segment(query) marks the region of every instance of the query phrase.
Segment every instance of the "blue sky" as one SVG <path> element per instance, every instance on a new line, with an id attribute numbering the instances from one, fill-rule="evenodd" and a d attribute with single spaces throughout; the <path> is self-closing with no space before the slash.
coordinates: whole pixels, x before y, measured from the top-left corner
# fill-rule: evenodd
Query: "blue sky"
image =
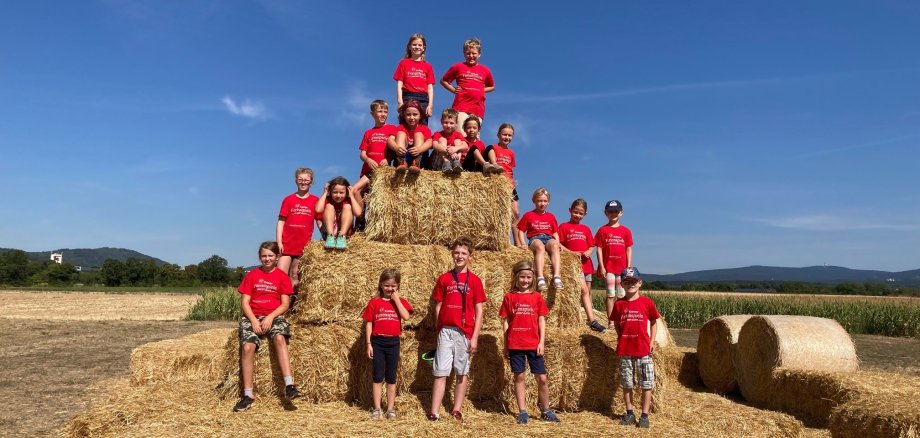
<path id="1" fill-rule="evenodd" d="M 431 3 L 409 18 L 405 6 L 389 2 L 187 2 L 110 0 L 79 2 L 7 2 L 0 22 L 0 245 L 33 251 L 100 246 L 127 247 L 184 266 L 218 253 L 234 265 L 255 265 L 257 243 L 272 238 L 280 199 L 294 190 L 292 170 L 302 165 L 316 169 L 318 182 L 340 174 L 353 179 L 360 169 L 357 147 L 362 131 L 372 124 L 366 105 L 376 97 L 396 101 L 392 75 L 411 33 L 422 32 L 428 39 L 428 58 L 439 76 L 462 57 L 462 41 L 475 35 L 484 41 L 481 62 L 492 69 L 498 89 L 488 96 L 483 138 L 493 140 L 499 122 L 515 123 L 522 211 L 535 187 L 546 185 L 554 196 L 549 208 L 564 222 L 568 206 L 578 196 L 590 202 L 586 223 L 594 229 L 603 223 L 602 203 L 615 197 L 625 204 L 623 223 L 633 229 L 635 264 L 646 272 L 663 273 L 750 265 L 805 266 L 824 264 L 895 271 L 920 268 L 920 4 L 910 1 L 714 2 L 532 2 L 528 7 L 471 1 L 450 9 Z M 452 97 L 438 86 L 434 102 L 437 111 L 449 105 Z"/>

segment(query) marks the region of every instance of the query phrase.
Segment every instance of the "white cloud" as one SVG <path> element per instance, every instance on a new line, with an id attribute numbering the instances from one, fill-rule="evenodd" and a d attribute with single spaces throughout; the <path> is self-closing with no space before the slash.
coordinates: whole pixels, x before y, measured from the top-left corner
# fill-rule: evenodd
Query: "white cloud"
<path id="1" fill-rule="evenodd" d="M 345 171 L 344 167 L 336 165 L 331 165 L 323 168 L 318 172 L 323 175 L 335 176 L 342 175 Z"/>
<path id="2" fill-rule="evenodd" d="M 231 97 L 225 96 L 220 100 L 231 114 L 243 117 L 258 120 L 265 120 L 269 116 L 267 109 L 262 103 L 253 101 L 247 98 L 244 102 L 238 103 L 234 101 Z"/>
<path id="3" fill-rule="evenodd" d="M 372 121 L 368 115 L 370 102 L 373 100 L 367 93 L 367 83 L 363 81 L 356 81 L 349 85 L 345 92 L 346 97 L 343 108 L 341 109 L 339 123 L 344 126 L 353 127 L 367 127 Z M 391 117 L 395 112 L 391 108 Z"/>
<path id="4" fill-rule="evenodd" d="M 769 226 L 779 228 L 812 231 L 836 231 L 859 230 L 920 230 L 920 224 L 899 224 L 880 222 L 875 222 L 861 218 L 836 216 L 827 214 L 814 214 L 773 218 L 756 218 L 752 220 Z"/>

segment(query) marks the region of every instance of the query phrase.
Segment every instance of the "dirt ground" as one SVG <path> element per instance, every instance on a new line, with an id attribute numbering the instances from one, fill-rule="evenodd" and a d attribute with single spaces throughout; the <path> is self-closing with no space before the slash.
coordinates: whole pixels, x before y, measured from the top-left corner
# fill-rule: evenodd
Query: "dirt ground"
<path id="1" fill-rule="evenodd" d="M 73 416 L 84 409 L 103 392 L 105 383 L 109 378 L 127 377 L 131 350 L 141 344 L 185 335 L 209 329 L 236 326 L 231 322 L 200 322 L 180 321 L 195 296 L 162 294 L 127 294 L 113 295 L 77 293 L 29 293 L 0 291 L 0 324 L 13 329 L 13 335 L 0 337 L 0 385 L 8 408 L 0 411 L 0 436 L 52 436 Z M 864 369 L 920 375 L 920 340 L 858 335 L 853 337 Z M 680 346 L 696 346 L 697 330 L 672 329 L 672 335 Z"/>

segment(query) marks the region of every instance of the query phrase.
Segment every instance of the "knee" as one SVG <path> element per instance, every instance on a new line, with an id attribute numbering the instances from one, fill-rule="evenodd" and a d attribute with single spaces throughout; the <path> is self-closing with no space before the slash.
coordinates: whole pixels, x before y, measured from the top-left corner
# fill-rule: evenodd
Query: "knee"
<path id="1" fill-rule="evenodd" d="M 548 377 L 547 374 L 537 374 L 536 377 L 537 382 L 541 385 L 546 385 L 548 381 Z"/>
<path id="2" fill-rule="evenodd" d="M 515 373 L 514 376 L 514 382 L 517 383 L 524 383 L 525 379 L 525 375 L 522 371 L 521 373 Z"/>
<path id="3" fill-rule="evenodd" d="M 256 346 L 255 344 L 250 342 L 245 342 L 242 347 L 242 351 L 244 355 L 250 356 L 254 354 L 256 350 Z"/>

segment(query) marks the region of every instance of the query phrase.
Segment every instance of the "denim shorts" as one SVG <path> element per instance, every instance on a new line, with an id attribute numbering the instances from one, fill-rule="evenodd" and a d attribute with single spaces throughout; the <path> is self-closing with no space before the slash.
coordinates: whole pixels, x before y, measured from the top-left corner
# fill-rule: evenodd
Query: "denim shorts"
<path id="1" fill-rule="evenodd" d="M 538 240 L 542 242 L 545 246 L 550 240 L 552 240 L 556 239 L 551 235 L 547 234 L 539 234 L 529 238 L 529 244 L 531 244 L 535 241 Z"/>

